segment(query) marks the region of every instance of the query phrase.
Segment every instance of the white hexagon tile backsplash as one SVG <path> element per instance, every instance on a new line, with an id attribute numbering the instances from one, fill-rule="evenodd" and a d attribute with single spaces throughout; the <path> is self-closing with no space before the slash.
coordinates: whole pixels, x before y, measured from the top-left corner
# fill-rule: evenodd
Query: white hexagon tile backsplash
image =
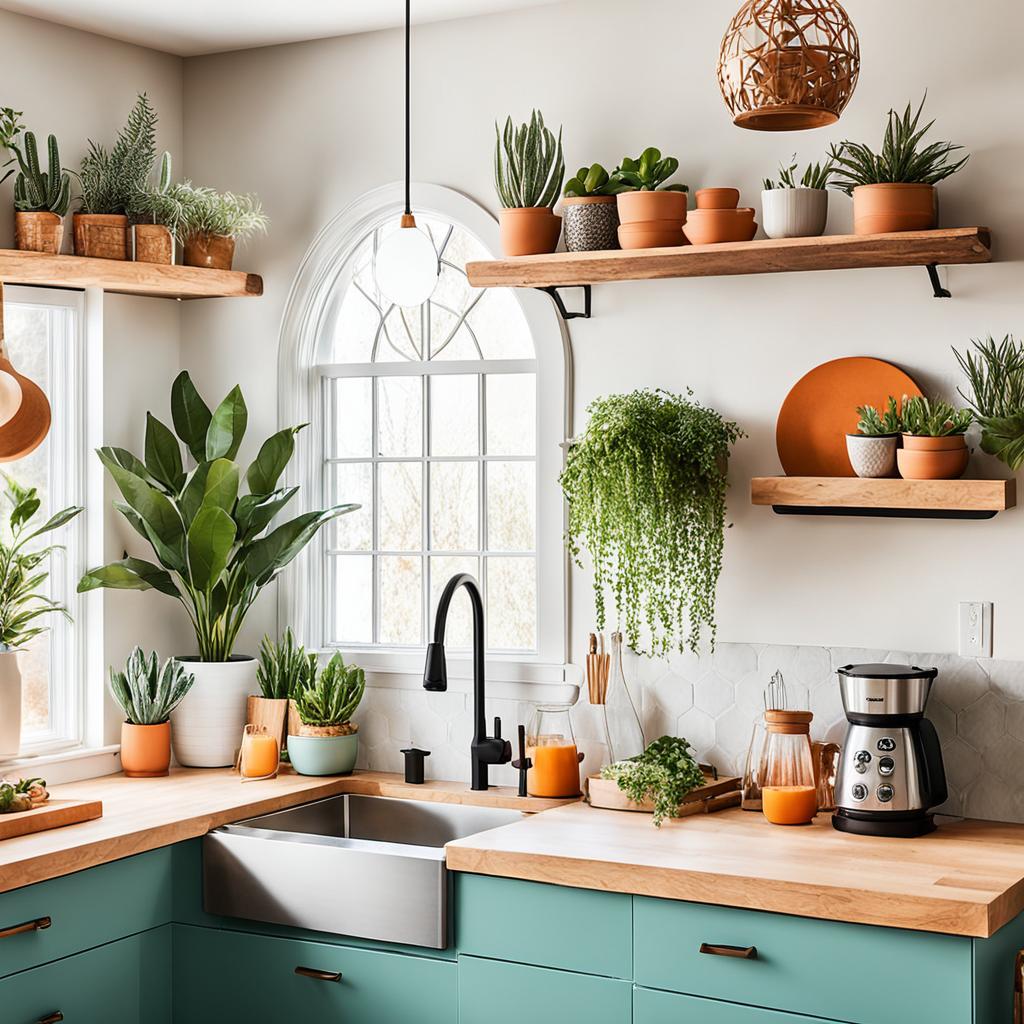
<path id="1" fill-rule="evenodd" d="M 783 672 L 790 706 L 809 708 L 814 714 L 812 737 L 842 743 L 846 727 L 835 672 L 843 664 L 879 661 L 937 667 L 939 674 L 927 709 L 941 739 L 951 795 L 943 811 L 972 817 L 1024 822 L 1024 662 L 967 659 L 945 654 L 839 648 L 720 644 L 712 656 L 679 655 L 660 661 L 627 654 L 626 674 L 648 741 L 668 732 L 687 737 L 700 760 L 713 762 L 722 772 L 740 774 L 755 717 L 762 707 L 762 693 L 774 671 Z M 397 772 L 403 771 L 401 748 L 413 744 L 432 751 L 425 765 L 428 778 L 469 779 L 469 746 L 472 734 L 472 696 L 461 692 L 429 693 L 420 689 L 369 688 L 357 718 L 360 726 L 360 767 Z M 584 768 L 595 772 L 605 758 L 600 711 L 588 705 L 585 687 L 572 714 L 577 743 L 585 755 Z M 526 701 L 488 700 L 487 719 L 501 715 L 505 736 L 514 742 L 517 723 L 528 724 L 534 705 Z M 491 781 L 497 784 L 516 785 L 516 772 L 508 765 L 491 769 Z"/>

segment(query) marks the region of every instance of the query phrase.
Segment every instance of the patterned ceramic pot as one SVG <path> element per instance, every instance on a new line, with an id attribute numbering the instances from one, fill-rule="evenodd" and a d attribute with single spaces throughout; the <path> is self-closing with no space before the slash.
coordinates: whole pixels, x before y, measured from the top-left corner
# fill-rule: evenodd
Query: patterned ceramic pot
<path id="1" fill-rule="evenodd" d="M 581 197 L 564 197 L 563 202 L 564 234 L 566 249 L 575 252 L 619 249 L 617 233 L 619 218 L 615 196 L 585 196 Z"/>
<path id="2" fill-rule="evenodd" d="M 848 456 L 854 472 L 860 478 L 883 478 L 893 476 L 896 468 L 896 456 L 899 436 L 894 434 L 870 436 L 859 434 L 847 434 L 846 439 Z"/>

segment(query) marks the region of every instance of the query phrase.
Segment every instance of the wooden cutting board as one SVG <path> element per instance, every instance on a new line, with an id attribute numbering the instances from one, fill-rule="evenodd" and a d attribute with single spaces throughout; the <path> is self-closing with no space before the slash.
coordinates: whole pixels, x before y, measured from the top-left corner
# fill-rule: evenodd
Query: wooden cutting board
<path id="1" fill-rule="evenodd" d="M 684 799 L 680 807 L 680 816 L 723 809 L 739 804 L 741 779 L 721 776 L 716 779 L 705 772 L 705 785 L 692 790 Z M 634 802 L 620 789 L 616 781 L 603 779 L 596 775 L 590 775 L 587 780 L 590 805 L 615 810 L 653 813 L 653 801 Z"/>
<path id="2" fill-rule="evenodd" d="M 96 819 L 102 816 L 102 802 L 97 800 L 88 801 L 51 799 L 45 804 L 28 811 L 0 814 L 0 841 L 6 839 Z"/>

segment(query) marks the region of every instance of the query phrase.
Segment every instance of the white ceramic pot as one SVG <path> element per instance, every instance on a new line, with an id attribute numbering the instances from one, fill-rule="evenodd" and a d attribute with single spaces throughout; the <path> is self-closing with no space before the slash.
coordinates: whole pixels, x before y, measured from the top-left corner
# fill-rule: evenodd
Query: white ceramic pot
<path id="1" fill-rule="evenodd" d="M 895 474 L 897 449 L 899 438 L 897 434 L 871 436 L 859 434 L 846 434 L 847 451 L 854 474 L 862 478 L 882 478 L 891 477 Z"/>
<path id="2" fill-rule="evenodd" d="M 22 684 L 17 651 L 0 652 L 0 757 L 16 756 L 20 751 L 22 702 Z"/>
<path id="3" fill-rule="evenodd" d="M 196 678 L 193 686 L 171 716 L 172 746 L 176 760 L 182 765 L 192 767 L 222 767 L 234 765 L 246 720 L 247 697 L 257 691 L 257 660 L 246 656 L 233 656 L 228 662 L 205 662 L 193 657 L 175 658 Z"/>
<path id="4" fill-rule="evenodd" d="M 762 227 L 769 238 L 813 237 L 823 235 L 826 226 L 828 209 L 828 190 L 798 187 L 762 190 Z"/>

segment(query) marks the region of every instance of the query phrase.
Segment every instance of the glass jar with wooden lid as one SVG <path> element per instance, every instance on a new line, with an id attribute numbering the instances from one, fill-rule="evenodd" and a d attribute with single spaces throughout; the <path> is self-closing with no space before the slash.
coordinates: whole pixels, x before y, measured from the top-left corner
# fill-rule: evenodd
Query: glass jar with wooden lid
<path id="1" fill-rule="evenodd" d="M 765 712 L 766 745 L 764 757 L 765 770 L 762 785 L 762 807 L 765 817 L 774 824 L 785 825 L 810 824 L 817 811 L 816 785 L 809 732 L 813 714 L 808 711 L 770 710 Z"/>

